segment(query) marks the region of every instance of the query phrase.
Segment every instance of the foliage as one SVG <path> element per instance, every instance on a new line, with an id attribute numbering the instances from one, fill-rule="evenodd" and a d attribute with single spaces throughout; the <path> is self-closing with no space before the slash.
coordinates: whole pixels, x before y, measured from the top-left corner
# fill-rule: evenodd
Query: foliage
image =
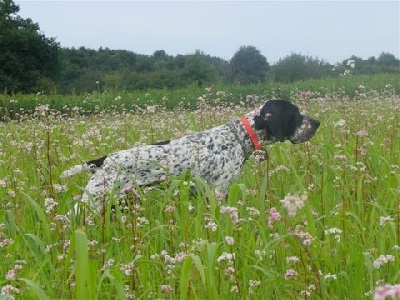
<path id="1" fill-rule="evenodd" d="M 196 51 L 194 55 L 190 55 L 186 60 L 186 64 L 185 68 L 184 75 L 190 82 L 195 82 L 199 86 L 203 86 L 203 84 L 210 84 L 216 81 L 217 77 L 217 71 L 214 65 L 210 64 L 207 60 L 207 56 L 200 51 Z"/>
<path id="2" fill-rule="evenodd" d="M 24 19 L 18 16 L 19 8 L 12 0 L 0 0 L 0 7 L 0 89 L 3 91 L 14 91 L 31 92 L 40 87 L 54 87 L 57 78 L 58 64 L 58 52 L 59 46 L 54 39 L 45 37 L 40 31 L 39 25 L 35 23 L 30 19 Z"/>
<path id="3" fill-rule="evenodd" d="M 270 67 L 266 59 L 260 52 L 260 51 L 253 46 L 241 46 L 239 50 L 235 53 L 230 62 L 229 69 L 230 73 L 229 73 L 231 82 L 243 84 L 256 83 L 265 81 L 266 76 L 268 71 Z"/>
<path id="4" fill-rule="evenodd" d="M 59 92 L 66 93 L 73 91 L 77 93 L 87 92 L 91 92 L 98 89 L 96 82 L 100 83 L 102 89 L 117 89 L 136 90 L 172 88 L 177 88 L 193 84 L 200 85 L 210 84 L 221 80 L 221 75 L 226 67 L 226 63 L 221 59 L 207 55 L 200 51 L 196 51 L 194 54 L 171 56 L 166 54 L 164 50 L 158 50 L 151 56 L 137 54 L 126 50 L 120 50 L 100 49 L 97 51 L 82 47 L 78 49 L 69 49 L 65 48 L 61 50 L 60 59 L 62 65 L 59 86 Z"/>
<path id="5" fill-rule="evenodd" d="M 322 60 L 308 56 L 304 56 L 300 54 L 292 53 L 292 54 L 280 60 L 272 67 L 271 71 L 273 79 L 277 82 L 290 83 L 302 80 L 313 79 L 317 79 L 327 77 L 332 74 L 330 65 Z"/>
<path id="6" fill-rule="evenodd" d="M 322 121 L 316 136 L 308 143 L 296 145 L 281 143 L 268 146 L 269 160 L 263 162 L 252 159 L 245 165 L 242 175 L 234 184 L 226 201 L 218 202 L 209 188 L 201 179 L 184 174 L 152 188 L 137 189 L 140 199 L 128 194 L 130 205 L 122 209 L 112 209 L 118 202 L 112 195 L 102 214 L 92 214 L 86 210 L 85 221 L 67 214 L 78 200 L 89 175 L 85 174 L 65 180 L 59 179 L 59 174 L 72 165 L 114 151 L 169 138 L 173 138 L 222 124 L 261 104 L 264 95 L 256 93 L 237 95 L 228 90 L 204 90 L 197 110 L 181 108 L 166 110 L 151 104 L 139 111 L 101 111 L 95 116 L 81 116 L 81 107 L 70 117 L 50 108 L 31 96 L 31 101 L 37 104 L 34 114 L 18 120 L 0 123 L 0 199 L 0 290 L 3 298 L 34 299 L 65 299 L 78 298 L 113 299 L 117 298 L 212 299 L 224 298 L 239 299 L 368 299 L 396 289 L 400 280 L 400 225 L 398 205 L 400 180 L 399 173 L 399 126 L 400 100 L 388 83 L 386 89 L 376 91 L 365 85 L 358 89 L 353 99 L 342 93 L 332 92 L 322 96 L 316 91 L 302 91 L 300 87 L 292 91 L 292 99 L 303 112 Z M 220 102 L 213 97 L 218 93 L 219 97 L 239 98 L 250 106 Z M 191 194 L 192 186 L 196 186 L 197 194 Z M 149 94 L 147 100 L 157 96 Z"/>
<path id="7" fill-rule="evenodd" d="M 65 115 L 71 116 L 77 114 L 86 115 L 103 113 L 107 111 L 122 112 L 127 111 L 139 111 L 150 105 L 154 105 L 170 110 L 182 108 L 191 109 L 199 107 L 200 103 L 198 99 L 207 99 L 213 103 L 241 104 L 247 95 L 257 95 L 265 99 L 279 98 L 284 99 L 292 99 L 302 92 L 312 90 L 315 97 L 323 97 L 334 94 L 351 99 L 357 96 L 363 86 L 370 90 L 382 91 L 393 88 L 396 93 L 400 93 L 400 84 L 397 75 L 354 76 L 350 74 L 336 78 L 331 78 L 303 81 L 287 84 L 277 84 L 271 83 L 247 85 L 224 85 L 219 84 L 210 86 L 214 92 L 206 94 L 204 88 L 195 84 L 177 89 L 154 89 L 127 91 L 123 90 L 104 90 L 100 82 L 96 87 L 96 91 L 81 95 L 66 95 L 38 93 L 34 95 L 17 94 L 12 96 L 0 95 L 0 120 L 23 119 L 26 115 L 33 114 L 37 105 L 48 105 L 50 109 L 54 109 Z"/>
<path id="8" fill-rule="evenodd" d="M 24 19 L 17 15 L 20 7 L 11 0 L 0 0 L 0 88 L 6 96 L 16 93 L 34 93 L 80 95 L 96 92 L 116 91 L 133 92 L 138 90 L 169 89 L 177 89 L 226 84 L 250 85 L 264 83 L 269 85 L 302 81 L 311 79 L 336 78 L 349 74 L 358 75 L 393 74 L 399 75 L 400 69 L 399 60 L 393 54 L 382 52 L 377 58 L 373 57 L 364 60 L 354 55 L 340 63 L 333 66 L 320 59 L 293 53 L 280 60 L 271 67 L 265 58 L 255 46 L 241 46 L 229 61 L 208 55 L 199 50 L 189 54 L 172 56 L 161 49 L 156 51 L 151 55 L 138 54 L 131 51 L 102 48 L 96 50 L 83 47 L 77 48 L 61 48 L 54 38 L 49 38 L 40 32 L 39 26 L 30 19 Z"/>
<path id="9" fill-rule="evenodd" d="M 385 52 L 383 52 L 376 58 L 373 56 L 365 60 L 361 58 L 354 55 L 347 60 L 343 61 L 342 64 L 335 67 L 334 74 L 342 74 L 348 61 L 354 61 L 354 68 L 352 71 L 353 74 L 378 74 L 382 73 L 391 74 L 395 74 L 400 75 L 400 60 L 398 59 L 392 54 Z"/>

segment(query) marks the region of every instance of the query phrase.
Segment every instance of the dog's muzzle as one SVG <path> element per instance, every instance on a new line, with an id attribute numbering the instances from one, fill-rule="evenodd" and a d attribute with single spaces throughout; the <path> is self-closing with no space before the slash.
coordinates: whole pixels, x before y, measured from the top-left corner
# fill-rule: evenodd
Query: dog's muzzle
<path id="1" fill-rule="evenodd" d="M 320 125 L 320 121 L 311 118 L 307 116 L 303 116 L 303 120 L 302 123 L 299 128 L 297 128 L 295 132 L 289 139 L 293 144 L 296 144 L 304 142 L 310 140 L 315 134 Z"/>

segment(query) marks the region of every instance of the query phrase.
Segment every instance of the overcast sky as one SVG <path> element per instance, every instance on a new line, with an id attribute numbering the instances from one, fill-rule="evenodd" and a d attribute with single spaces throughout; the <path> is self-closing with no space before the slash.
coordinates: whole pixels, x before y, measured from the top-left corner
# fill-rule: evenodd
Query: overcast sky
<path id="1" fill-rule="evenodd" d="M 293 52 L 320 58 L 332 63 L 339 62 L 354 54 L 365 59 L 371 56 L 378 56 L 382 51 L 392 53 L 398 58 L 400 53 L 399 10 L 399 1 L 166 1 L 59 1 L 14 0 L 20 7 L 19 15 L 25 18 L 30 18 L 40 26 L 42 32 L 48 37 L 55 37 L 62 47 L 78 47 L 83 46 L 94 49 L 103 48 L 130 50 L 140 54 L 151 54 L 156 50 L 164 50 L 170 55 L 194 53 L 198 49 L 208 54 L 230 60 L 241 45 L 254 45 L 272 64 Z"/>

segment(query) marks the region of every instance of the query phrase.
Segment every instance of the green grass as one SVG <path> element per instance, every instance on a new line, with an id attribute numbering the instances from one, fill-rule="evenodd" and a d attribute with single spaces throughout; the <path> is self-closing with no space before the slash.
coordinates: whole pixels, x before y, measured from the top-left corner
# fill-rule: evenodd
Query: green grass
<path id="1" fill-rule="evenodd" d="M 0 288 L 3 293 L 19 299 L 122 299 L 227 299 L 371 299 L 377 286 L 400 284 L 400 221 L 399 217 L 400 181 L 400 101 L 393 88 L 388 87 L 376 90 L 367 87 L 358 89 L 351 101 L 344 93 L 330 92 L 323 95 L 313 89 L 314 96 L 305 96 L 299 87 L 293 89 L 292 97 L 303 112 L 322 121 L 320 129 L 310 143 L 295 145 L 286 142 L 268 146 L 270 160 L 258 163 L 252 158 L 245 166 L 241 176 L 232 186 L 227 201 L 221 204 L 201 178 L 192 178 L 188 173 L 175 177 L 155 188 L 140 190 L 141 203 L 132 194 L 130 212 L 117 210 L 114 215 L 110 211 L 114 197 L 101 215 L 87 214 L 86 220 L 67 218 L 66 214 L 78 199 L 88 178 L 88 173 L 63 180 L 58 175 L 70 166 L 119 149 L 180 136 L 222 124 L 256 106 L 214 102 L 218 88 L 203 92 L 205 99 L 198 110 L 151 108 L 136 113 L 109 109 L 96 115 L 86 116 L 76 113 L 67 118 L 62 112 L 44 107 L 36 110 L 36 114 L 0 124 L 0 200 Z M 308 197 L 295 216 L 290 216 L 281 201 L 289 194 Z M 190 194 L 190 185 L 196 185 L 199 192 L 195 197 Z M 253 92 L 259 103 L 265 94 Z M 231 97 L 246 99 L 244 91 Z M 225 91 L 227 100 L 231 92 Z M 274 208 L 280 217 L 273 213 Z"/>
<path id="2" fill-rule="evenodd" d="M 39 105 L 48 105 L 50 109 L 56 110 L 60 114 L 68 116 L 97 114 L 108 112 L 114 113 L 119 112 L 133 111 L 138 112 L 150 106 L 160 106 L 169 110 L 183 108 L 199 108 L 199 96 L 213 104 L 230 103 L 240 104 L 244 102 L 254 101 L 254 97 L 248 97 L 246 101 L 246 96 L 251 95 L 267 99 L 278 98 L 295 100 L 306 91 L 312 91 L 315 97 L 326 97 L 343 98 L 347 96 L 351 98 L 358 97 L 361 93 L 370 92 L 384 93 L 394 90 L 396 94 L 400 93 L 400 82 L 397 75 L 380 74 L 378 75 L 370 75 L 356 76 L 350 75 L 341 77 L 302 81 L 289 84 L 279 84 L 271 82 L 266 84 L 244 85 L 214 85 L 212 92 L 194 85 L 179 89 L 169 90 L 160 90 L 152 89 L 145 91 L 122 91 L 118 90 L 94 91 L 88 94 L 78 95 L 47 95 L 39 92 L 35 95 L 0 95 L 0 120 L 20 119 L 27 115 L 31 115 Z"/>

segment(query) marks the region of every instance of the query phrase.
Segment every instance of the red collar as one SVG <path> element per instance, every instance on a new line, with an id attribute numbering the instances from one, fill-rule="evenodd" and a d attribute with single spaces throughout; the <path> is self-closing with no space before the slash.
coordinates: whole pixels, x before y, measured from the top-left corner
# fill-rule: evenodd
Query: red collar
<path id="1" fill-rule="evenodd" d="M 256 133 L 253 129 L 248 120 L 245 116 L 242 116 L 240 119 L 244 127 L 252 142 L 255 148 L 255 150 L 261 150 L 261 143 Z"/>

